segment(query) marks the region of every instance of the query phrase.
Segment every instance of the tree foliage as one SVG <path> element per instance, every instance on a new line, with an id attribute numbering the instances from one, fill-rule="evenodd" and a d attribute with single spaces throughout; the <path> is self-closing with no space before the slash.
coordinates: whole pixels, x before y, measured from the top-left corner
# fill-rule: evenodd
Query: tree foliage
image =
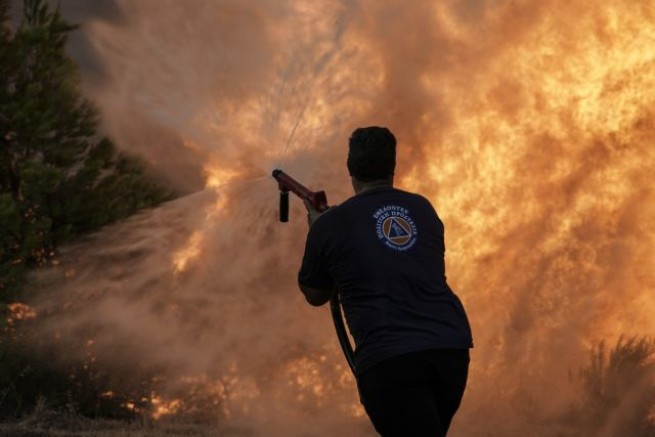
<path id="1" fill-rule="evenodd" d="M 10 302 L 19 290 L 25 269 L 46 264 L 54 255 L 58 243 L 129 215 L 141 208 L 152 206 L 170 198 L 171 194 L 145 177 L 142 165 L 135 159 L 118 153 L 111 142 L 97 133 L 97 114 L 90 102 L 84 98 L 79 88 L 80 79 L 76 66 L 65 51 L 68 35 L 77 27 L 66 22 L 57 10 L 52 11 L 45 0 L 24 0 L 24 15 L 21 23 L 13 33 L 8 24 L 8 0 L 0 0 L 0 16 L 2 20 L 0 54 L 0 226 L 2 233 L 0 244 L 0 302 Z"/>
<path id="2" fill-rule="evenodd" d="M 564 434 L 572 436 L 600 435 L 610 437 L 617 436 L 645 437 L 655 435 L 655 339 L 647 337 L 621 337 L 609 353 L 603 341 L 591 350 L 589 364 L 579 372 L 580 392 L 580 400 L 569 416 L 570 429 L 575 432 Z"/>
<path id="3" fill-rule="evenodd" d="M 30 314 L 29 306 L 19 303 L 26 270 L 48 264 L 56 254 L 58 244 L 171 198 L 173 194 L 146 177 L 143 165 L 136 159 L 117 152 L 113 144 L 97 132 L 98 120 L 96 111 L 80 90 L 80 79 L 76 66 L 66 53 L 67 37 L 76 27 L 63 19 L 58 10 L 52 10 L 46 0 L 25 0 L 22 21 L 15 30 L 11 28 L 9 20 L 9 0 L 0 0 L 0 316 L 0 328 L 0 417 L 16 417 L 31 412 L 43 398 L 55 407 L 74 405 L 79 414 L 125 417 L 129 413 L 124 396 L 103 397 L 111 380 L 111 374 L 94 368 L 91 362 L 62 363 L 43 338 L 29 336 Z M 137 381 L 131 393 L 143 393 L 146 389 Z"/>

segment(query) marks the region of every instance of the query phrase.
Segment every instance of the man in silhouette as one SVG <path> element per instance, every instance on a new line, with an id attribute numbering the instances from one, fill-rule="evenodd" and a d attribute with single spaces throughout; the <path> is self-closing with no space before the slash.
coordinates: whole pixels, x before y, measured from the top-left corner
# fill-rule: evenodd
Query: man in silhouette
<path id="1" fill-rule="evenodd" d="M 463 306 L 446 282 L 444 256 L 444 227 L 432 205 L 422 196 L 397 189 L 393 186 L 396 150 L 396 138 L 387 128 L 373 126 L 357 129 L 351 134 L 347 164 L 356 195 L 321 214 L 306 203 L 310 227 L 298 280 L 300 288 L 311 305 L 324 305 L 338 289 L 350 332 L 355 342 L 355 373 L 362 403 L 376 430 L 384 437 L 445 436 L 451 421 L 460 404 L 466 385 L 472 336 L 468 320 Z"/>

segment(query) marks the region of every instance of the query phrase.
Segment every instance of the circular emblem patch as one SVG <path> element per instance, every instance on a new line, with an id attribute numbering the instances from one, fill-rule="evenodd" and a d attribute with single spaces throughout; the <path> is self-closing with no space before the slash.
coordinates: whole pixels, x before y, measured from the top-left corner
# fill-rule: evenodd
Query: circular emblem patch
<path id="1" fill-rule="evenodd" d="M 379 239 L 388 247 L 395 250 L 403 251 L 409 249 L 416 243 L 418 234 L 416 226 L 407 209 L 396 205 L 388 205 L 377 210 L 373 216 L 376 221 L 376 233 Z"/>

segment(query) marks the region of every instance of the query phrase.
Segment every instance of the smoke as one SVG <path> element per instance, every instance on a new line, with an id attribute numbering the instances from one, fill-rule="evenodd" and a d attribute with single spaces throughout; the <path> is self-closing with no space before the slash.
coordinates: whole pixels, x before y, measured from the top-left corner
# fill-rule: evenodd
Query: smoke
<path id="1" fill-rule="evenodd" d="M 174 378 L 207 378 L 207 385 L 226 377 L 231 391 L 228 420 L 256 429 L 258 435 L 363 435 L 370 432 L 334 337 L 326 309 L 308 308 L 294 285 L 306 229 L 300 204 L 295 202 L 290 225 L 276 222 L 276 189 L 269 172 L 280 165 L 313 188 L 325 189 L 332 203 L 350 196 L 345 163 L 347 136 L 358 125 L 388 125 L 399 139 L 398 186 L 425 194 L 434 202 L 446 226 L 448 277 L 472 318 L 475 342 L 469 387 L 452 429 L 453 436 L 514 435 L 556 435 L 556 421 L 575 394 L 567 375 L 585 362 L 590 345 L 625 335 L 654 334 L 655 202 L 650 173 L 655 163 L 653 112 L 655 81 L 655 15 L 648 2 L 609 1 L 592 6 L 582 1 L 468 1 L 464 2 L 348 1 L 154 1 L 111 2 L 109 17 L 97 11 L 81 28 L 103 74 L 86 79 L 85 89 L 100 108 L 105 131 L 124 149 L 138 154 L 182 189 L 190 192 L 205 183 L 211 188 L 107 229 L 62 252 L 62 264 L 40 278 L 48 296 L 38 306 L 49 315 L 48 328 L 64 339 L 92 338 L 94 351 L 101 359 L 161 366 Z"/>

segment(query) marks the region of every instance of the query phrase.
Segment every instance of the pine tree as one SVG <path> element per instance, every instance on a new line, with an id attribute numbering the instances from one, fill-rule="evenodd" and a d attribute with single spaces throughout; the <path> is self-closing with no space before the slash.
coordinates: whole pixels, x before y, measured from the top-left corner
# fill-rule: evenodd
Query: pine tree
<path id="1" fill-rule="evenodd" d="M 57 243 L 124 217 L 143 207 L 148 207 L 170 198 L 171 194 L 150 181 L 144 175 L 143 166 L 133 158 L 118 154 L 110 141 L 97 135 L 97 113 L 79 90 L 80 79 L 76 66 L 65 52 L 68 35 L 77 27 L 66 22 L 57 10 L 52 11 L 45 0 L 24 0 L 24 14 L 22 22 L 13 35 L 7 25 L 8 0 L 0 0 L 0 16 L 2 23 L 0 57 L 0 228 L 2 232 L 0 260 L 0 301 L 7 301 L 19 288 L 25 269 L 46 264 L 54 255 Z"/>
<path id="2" fill-rule="evenodd" d="M 90 415 L 102 413 L 121 418 L 130 413 L 119 397 L 106 400 L 99 395 L 107 390 L 108 374 L 96 371 L 83 362 L 61 367 L 40 336 L 30 337 L 30 320 L 19 320 L 12 315 L 22 300 L 21 289 L 28 269 L 47 264 L 55 254 L 58 244 L 171 198 L 172 194 L 145 177 L 143 165 L 134 158 L 118 153 L 110 141 L 97 133 L 97 113 L 79 90 L 80 79 L 75 65 L 65 52 L 68 35 L 77 27 L 65 22 L 58 10 L 51 10 L 46 0 L 24 0 L 24 17 L 16 30 L 9 27 L 9 0 L 0 0 L 0 418 L 19 417 L 32 411 L 43 396 L 54 408 L 65 405 L 73 395 L 80 413 Z M 143 389 L 135 398 L 140 399 L 150 391 Z"/>

